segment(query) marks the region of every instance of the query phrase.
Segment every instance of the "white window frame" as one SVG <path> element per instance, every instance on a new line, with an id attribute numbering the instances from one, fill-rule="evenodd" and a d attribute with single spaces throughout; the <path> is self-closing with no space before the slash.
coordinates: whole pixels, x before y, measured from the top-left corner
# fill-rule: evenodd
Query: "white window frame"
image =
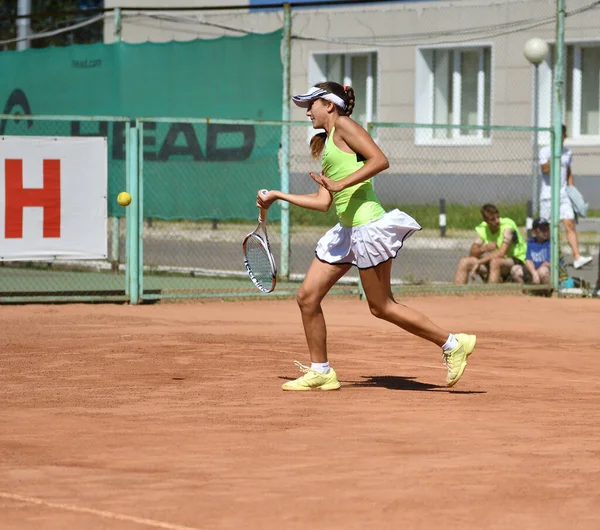
<path id="1" fill-rule="evenodd" d="M 358 56 L 364 55 L 369 57 L 376 56 L 375 66 L 370 59 L 367 65 L 368 70 L 365 99 L 367 106 L 365 110 L 366 118 L 366 123 L 361 123 L 366 129 L 367 123 L 372 122 L 375 114 L 379 115 L 379 98 L 380 63 L 379 50 L 375 48 L 369 48 L 367 49 L 361 49 L 345 51 L 327 50 L 329 51 L 314 51 L 310 53 L 309 60 L 308 73 L 309 87 L 321 82 L 328 81 L 338 81 L 331 79 L 327 79 L 324 72 L 320 68 L 316 57 L 339 55 L 344 56 L 345 63 L 344 68 L 345 72 L 351 71 L 351 57 Z M 351 77 L 345 76 L 341 84 L 353 86 Z M 376 74 L 377 86 L 374 81 L 374 74 Z"/>
<path id="2" fill-rule="evenodd" d="M 580 67 L 572 72 L 572 80 L 573 86 L 570 87 L 572 115 L 571 123 L 566 123 L 568 135 L 564 145 L 571 146 L 595 146 L 600 145 L 600 135 L 581 135 L 581 99 L 582 79 Z M 540 64 L 539 79 L 539 98 L 540 96 L 538 121 L 539 127 L 552 127 L 553 100 L 552 87 L 553 77 L 555 41 L 548 41 L 551 47 L 551 51 L 546 59 Z M 574 60 L 575 66 L 581 62 L 581 48 L 594 46 L 600 48 L 600 39 L 592 38 L 565 42 L 565 48 L 575 46 Z M 550 142 L 550 133 L 541 133 L 540 138 L 540 145 Z M 566 69 L 568 54 L 565 49 L 565 90 L 568 76 Z M 563 100 L 563 115 L 566 115 L 566 102 Z"/>
<path id="3" fill-rule="evenodd" d="M 571 41 L 565 43 L 566 48 L 574 47 L 574 54 L 572 78 L 572 86 L 570 87 L 572 115 L 571 123 L 567 123 L 568 136 L 570 145 L 600 145 L 600 132 L 597 134 L 581 134 L 581 127 L 582 79 L 582 72 L 581 65 L 582 57 L 581 48 L 592 47 L 600 49 L 600 39 L 587 39 L 585 40 Z M 565 69 L 567 66 L 567 56 L 565 53 Z M 565 82 L 568 77 L 565 71 Z M 599 97 L 600 95 L 600 86 L 599 88 Z"/>
<path id="4" fill-rule="evenodd" d="M 477 49 L 482 50 L 486 48 L 490 50 L 490 107 L 489 112 L 491 125 L 493 121 L 492 117 L 493 105 L 494 51 L 492 43 L 486 42 L 458 46 L 453 44 L 434 46 L 416 47 L 415 80 L 415 124 L 434 124 L 434 73 L 431 68 L 432 60 L 432 55 L 435 50 L 470 51 Z M 415 145 L 490 145 L 492 140 L 492 130 L 487 138 L 483 136 L 483 130 L 478 131 L 478 135 L 461 135 L 461 67 L 459 54 L 454 54 L 454 59 L 452 67 L 453 99 L 453 121 L 451 125 L 456 125 L 457 129 L 452 129 L 452 138 L 434 138 L 434 128 L 426 127 L 418 127 L 415 131 Z M 485 99 L 484 95 L 485 79 L 482 62 L 483 58 L 483 52 L 480 56 L 480 64 L 477 82 L 477 121 L 480 126 L 484 126 L 485 108 Z"/>

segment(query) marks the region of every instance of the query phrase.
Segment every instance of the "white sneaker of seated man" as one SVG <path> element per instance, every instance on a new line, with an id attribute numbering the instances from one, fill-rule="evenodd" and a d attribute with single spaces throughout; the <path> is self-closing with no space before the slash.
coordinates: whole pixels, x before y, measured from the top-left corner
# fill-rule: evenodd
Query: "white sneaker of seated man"
<path id="1" fill-rule="evenodd" d="M 591 256 L 584 256 L 582 255 L 573 261 L 573 266 L 575 269 L 579 269 L 586 265 L 590 263 L 593 259 Z"/>

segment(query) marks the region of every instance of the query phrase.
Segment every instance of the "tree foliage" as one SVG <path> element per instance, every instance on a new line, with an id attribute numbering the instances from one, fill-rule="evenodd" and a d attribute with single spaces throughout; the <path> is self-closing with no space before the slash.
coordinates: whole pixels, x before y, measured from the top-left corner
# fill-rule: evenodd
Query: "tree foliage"
<path id="1" fill-rule="evenodd" d="M 31 0 L 31 8 L 30 29 L 31 34 L 37 35 L 69 27 L 96 15 L 99 13 L 88 13 L 92 9 L 102 8 L 104 4 L 103 0 Z M 30 40 L 31 48 L 43 48 L 49 46 L 64 46 L 74 44 L 89 44 L 103 41 L 103 20 L 72 31 L 68 31 L 53 36 Z M 0 4 L 0 41 L 15 39 L 17 35 L 17 0 L 9 0 Z M 0 44 L 0 50 L 11 50 L 16 49 L 16 43 Z"/>

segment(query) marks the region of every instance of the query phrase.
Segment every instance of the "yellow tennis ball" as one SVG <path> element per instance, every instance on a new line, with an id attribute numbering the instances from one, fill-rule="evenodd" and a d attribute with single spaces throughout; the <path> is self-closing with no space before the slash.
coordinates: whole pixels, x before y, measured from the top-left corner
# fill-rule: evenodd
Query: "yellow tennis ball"
<path id="1" fill-rule="evenodd" d="M 127 192 L 126 193 L 125 191 L 118 194 L 117 201 L 120 205 L 125 207 L 129 205 L 131 203 L 132 199 L 131 195 Z"/>

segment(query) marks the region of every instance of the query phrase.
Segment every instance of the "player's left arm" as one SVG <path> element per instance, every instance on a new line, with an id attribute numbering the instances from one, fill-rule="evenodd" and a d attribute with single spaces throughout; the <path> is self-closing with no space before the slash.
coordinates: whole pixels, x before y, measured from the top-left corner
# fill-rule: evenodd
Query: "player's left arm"
<path id="1" fill-rule="evenodd" d="M 331 192 L 337 192 L 365 181 L 389 167 L 389 161 L 385 155 L 369 135 L 365 129 L 348 117 L 344 116 L 340 116 L 335 123 L 335 129 L 336 139 L 345 143 L 353 152 L 361 155 L 365 160 L 364 165 L 353 173 L 339 180 L 334 181 L 321 174 L 319 177 L 321 185 Z M 338 148 L 343 146 L 337 145 Z"/>

